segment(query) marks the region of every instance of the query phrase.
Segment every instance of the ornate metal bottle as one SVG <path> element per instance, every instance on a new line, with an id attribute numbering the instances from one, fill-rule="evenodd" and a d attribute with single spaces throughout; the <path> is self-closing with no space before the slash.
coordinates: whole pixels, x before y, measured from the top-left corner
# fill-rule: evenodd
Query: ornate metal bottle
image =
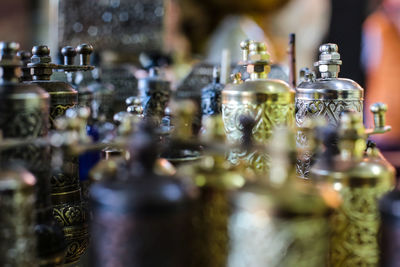
<path id="1" fill-rule="evenodd" d="M 303 81 L 296 87 L 296 123 L 299 128 L 297 139 L 297 146 L 305 151 L 298 160 L 297 169 L 298 176 L 308 179 L 310 168 L 314 160 L 311 149 L 307 149 L 308 143 L 306 136 L 301 130 L 304 125 L 307 118 L 312 118 L 321 117 L 327 120 L 330 125 L 337 126 L 339 122 L 339 115 L 346 110 L 352 110 L 361 115 L 363 114 L 363 89 L 355 82 L 349 79 L 337 78 L 342 64 L 338 50 L 338 45 L 329 43 L 321 45 L 319 49 L 320 53 L 319 61 L 314 63 L 322 77 L 316 79 L 312 72 L 303 69 Z"/>
<path id="2" fill-rule="evenodd" d="M 231 210 L 230 203 L 230 194 L 245 184 L 245 178 L 238 167 L 234 167 L 227 162 L 225 158 L 225 134 L 222 119 L 219 114 L 203 117 L 203 131 L 201 137 L 202 142 L 207 145 L 202 159 L 195 163 L 183 166 L 178 172 L 184 177 L 189 177 L 199 190 L 199 200 L 196 206 L 193 221 L 195 229 L 195 234 L 192 240 L 195 252 L 192 266 L 205 266 L 212 267 L 227 266 L 227 261 L 229 248 L 228 225 L 228 221 Z"/>
<path id="3" fill-rule="evenodd" d="M 311 169 L 311 178 L 317 182 L 329 183 L 332 189 L 340 194 L 342 202 L 338 209 L 333 213 L 330 224 L 332 229 L 330 244 L 329 266 L 377 266 L 379 259 L 378 237 L 379 223 L 378 199 L 394 187 L 394 168 L 384 160 L 370 146 L 366 151 L 365 131 L 360 113 L 342 113 L 339 129 L 335 134 L 338 138 L 340 154 L 336 156 L 329 155 L 320 157 L 321 158 Z"/>
<path id="4" fill-rule="evenodd" d="M 71 155 L 64 153 L 62 166 L 52 171 L 51 182 L 51 197 L 53 208 L 53 214 L 58 224 L 62 227 L 67 244 L 66 263 L 76 262 L 86 249 L 88 244 L 88 227 L 86 221 L 86 213 L 82 202 L 81 191 L 79 183 L 78 171 L 78 160 L 76 156 Z M 66 57 L 65 62 L 70 63 L 67 65 L 59 65 L 51 63 L 50 52 L 48 46 L 35 46 L 32 50 L 33 57 L 28 65 L 34 80 L 28 83 L 37 85 L 46 90 L 50 96 L 50 129 L 55 129 L 55 120 L 64 115 L 67 109 L 76 107 L 77 101 L 77 91 L 73 89 L 71 85 L 65 82 L 59 81 L 51 81 L 50 79 L 53 69 L 62 69 L 66 71 L 85 70 L 89 70 L 93 68 L 87 65 L 89 61 L 90 49 L 81 49 L 80 60 L 80 66 L 70 65 L 72 56 L 70 50 L 66 50 L 64 56 Z"/>
<path id="5" fill-rule="evenodd" d="M 293 133 L 288 134 L 287 129 L 277 129 L 272 139 L 270 147 L 271 159 L 270 175 L 267 181 L 255 183 L 249 183 L 233 195 L 233 212 L 229 220 L 230 247 L 228 267 L 261 266 L 299 266 L 310 267 L 325 266 L 326 256 L 327 256 L 329 228 L 327 223 L 330 210 L 325 194 L 311 184 L 297 178 L 295 174 L 295 139 Z"/>
<path id="6" fill-rule="evenodd" d="M 4 169 L 2 165 L 0 172 L 0 222 L 1 228 L 0 232 L 1 236 L 0 243 L 0 266 L 14 266 L 18 267 L 31 266 L 38 266 L 36 247 L 37 241 L 34 233 L 35 221 L 35 191 L 36 179 L 33 174 L 21 168 L 16 167 Z"/>
<path id="7" fill-rule="evenodd" d="M 142 129 L 132 137 L 129 149 L 131 157 L 127 168 L 121 167 L 117 179 L 98 183 L 92 186 L 91 193 L 91 199 L 93 215 L 91 230 L 92 241 L 91 246 L 92 266 L 167 266 L 181 267 L 189 265 L 191 249 L 189 237 L 190 236 L 191 204 L 192 196 L 181 182 L 175 178 L 156 175 L 152 170 L 158 153 L 156 141 L 152 132 L 154 126 L 142 125 Z"/>
<path id="8" fill-rule="evenodd" d="M 272 128 L 278 125 L 294 123 L 294 101 L 295 93 L 286 82 L 278 80 L 267 79 L 268 73 L 270 69 L 269 62 L 269 54 L 267 53 L 265 44 L 258 42 L 251 42 L 249 46 L 243 50 L 243 65 L 247 65 L 247 72 L 250 73 L 250 78 L 243 83 L 229 84 L 222 90 L 222 115 L 228 140 L 229 142 L 238 143 L 242 136 L 239 119 L 241 115 L 251 115 L 256 121 L 256 125 L 253 131 L 254 139 L 258 142 L 265 144 L 269 141 L 272 132 Z M 254 154 L 239 150 L 232 150 L 228 156 L 230 163 L 237 164 L 243 157 L 254 168 L 259 170 L 268 169 L 268 158 L 266 154 L 261 154 L 256 158 Z"/>
<path id="9" fill-rule="evenodd" d="M 152 68 L 149 72 L 149 77 L 139 79 L 138 84 L 138 96 L 141 102 L 143 109 L 143 116 L 151 118 L 159 124 L 160 124 L 165 112 L 168 103 L 171 95 L 170 82 L 165 80 L 160 77 L 157 68 Z"/>
<path id="10" fill-rule="evenodd" d="M 2 134 L 5 138 L 35 138 L 44 137 L 48 135 L 49 111 L 49 94 L 38 86 L 33 84 L 26 84 L 18 83 L 18 79 L 21 73 L 21 69 L 22 63 L 16 54 L 19 47 L 17 43 L 3 43 L 0 43 L 0 57 L 1 55 L 0 67 L 3 71 L 0 80 L 0 127 Z M 64 258 L 64 251 L 65 247 L 63 235 L 60 228 L 56 225 L 52 215 L 52 210 L 50 198 L 50 154 L 49 147 L 44 147 L 33 144 L 29 144 L 25 146 L 15 147 L 1 152 L 3 163 L 15 161 L 16 160 L 23 161 L 26 166 L 36 177 L 37 181 L 36 185 L 35 218 L 35 226 L 36 234 L 38 263 L 41 265 L 61 264 Z"/>

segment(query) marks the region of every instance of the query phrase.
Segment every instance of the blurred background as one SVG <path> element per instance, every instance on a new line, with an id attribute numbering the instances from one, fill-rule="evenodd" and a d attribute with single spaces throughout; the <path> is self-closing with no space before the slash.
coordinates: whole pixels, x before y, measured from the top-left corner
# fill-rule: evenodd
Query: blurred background
<path id="1" fill-rule="evenodd" d="M 274 63 L 281 65 L 287 69 L 287 55 L 288 33 L 296 33 L 297 70 L 303 67 L 312 67 L 318 53 L 320 43 L 331 42 L 338 44 L 343 63 L 340 76 L 354 80 L 365 88 L 366 96 L 365 114 L 367 127 L 373 124 L 367 107 L 373 102 L 381 101 L 389 104 L 388 122 L 393 128 L 392 132 L 376 139 L 379 145 L 389 152 L 399 150 L 400 144 L 400 109 L 396 107 L 400 99 L 400 0 L 218 0 L 2 0 L 0 11 L 0 40 L 20 42 L 22 48 L 28 50 L 34 45 L 43 44 L 49 45 L 53 58 L 57 58 L 60 47 L 67 45 L 77 45 L 84 42 L 93 44 L 101 61 L 101 65 L 124 64 L 133 75 L 140 76 L 140 72 L 134 70 L 153 65 L 169 66 L 170 71 L 168 75 L 175 87 L 179 86 L 195 64 L 201 62 L 216 64 L 220 62 L 222 49 L 229 49 L 232 62 L 238 61 L 240 56 L 240 41 L 247 38 L 266 42 Z M 389 155 L 390 160 L 395 161 L 398 157 Z"/>

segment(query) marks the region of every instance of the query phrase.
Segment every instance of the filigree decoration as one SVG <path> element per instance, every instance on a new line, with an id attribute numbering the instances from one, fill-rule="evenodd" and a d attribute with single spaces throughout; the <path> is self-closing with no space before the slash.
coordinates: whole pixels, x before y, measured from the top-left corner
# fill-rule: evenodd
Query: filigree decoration
<path id="1" fill-rule="evenodd" d="M 85 213 L 83 209 L 80 204 L 67 204 L 63 205 L 58 205 L 53 207 L 53 215 L 56 220 L 61 227 L 63 227 L 75 225 L 85 222 Z"/>
<path id="2" fill-rule="evenodd" d="M 54 123 L 57 118 L 64 115 L 67 109 L 75 107 L 75 105 L 74 104 L 70 105 L 62 105 L 58 104 L 60 105 L 51 106 L 50 111 L 50 118 L 51 128 L 54 128 Z"/>
<path id="3" fill-rule="evenodd" d="M 3 123 L 2 132 L 4 137 L 35 137 L 43 135 L 47 132 L 47 124 L 43 116 L 46 113 L 40 108 L 36 109 L 8 110 L 2 113 L 3 118 L 0 119 Z"/>
<path id="4" fill-rule="evenodd" d="M 66 258 L 65 263 L 72 263 L 78 261 L 80 257 L 86 250 L 89 244 L 89 236 L 87 235 L 83 235 L 85 236 L 82 236 L 78 239 L 72 240 L 68 240 L 67 238 L 67 245 Z"/>
<path id="5" fill-rule="evenodd" d="M 342 204 L 340 208 L 336 210 L 332 217 L 331 222 L 332 233 L 330 251 L 330 266 L 377 266 L 379 261 L 379 250 L 378 241 L 379 223 L 380 223 L 377 203 L 379 198 L 390 189 L 385 185 L 381 185 L 376 187 L 363 187 L 355 188 L 345 187 L 340 191 L 342 198 Z"/>
<path id="6" fill-rule="evenodd" d="M 363 100 L 306 100 L 296 99 L 296 113 L 295 118 L 297 127 L 303 127 L 306 118 L 311 118 L 321 117 L 326 118 L 328 124 L 335 126 L 339 125 L 340 115 L 343 111 L 352 110 L 362 115 L 363 111 Z M 299 130 L 296 137 L 296 143 L 298 148 L 302 148 L 304 152 L 297 161 L 296 167 L 298 176 L 304 178 L 308 178 L 310 169 L 313 162 L 314 161 L 312 152 L 310 151 L 309 144 L 307 137 L 301 130 Z"/>
<path id="7" fill-rule="evenodd" d="M 294 117 L 294 105 L 286 103 L 285 104 L 277 103 L 263 103 L 259 104 L 247 103 L 243 104 L 232 102 L 233 103 L 222 104 L 222 115 L 226 134 L 228 141 L 235 143 L 239 143 L 242 137 L 242 127 L 240 123 L 240 117 L 243 115 L 251 116 L 255 121 L 255 126 L 252 133 L 255 141 L 259 143 L 266 144 L 271 136 L 273 128 L 278 125 L 289 125 L 293 123 Z M 269 164 L 268 155 L 264 153 L 250 153 L 245 151 L 233 150 L 228 156 L 229 161 L 233 164 L 238 164 L 241 159 L 243 159 L 249 163 L 252 167 L 259 170 L 263 170 L 267 169 Z"/>

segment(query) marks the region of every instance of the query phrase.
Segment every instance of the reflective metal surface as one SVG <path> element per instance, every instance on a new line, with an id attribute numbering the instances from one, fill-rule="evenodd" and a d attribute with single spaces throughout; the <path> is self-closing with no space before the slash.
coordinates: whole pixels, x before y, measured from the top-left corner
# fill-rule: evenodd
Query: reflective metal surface
<path id="1" fill-rule="evenodd" d="M 230 248 L 228 266 L 233 267 L 256 266 L 325 266 L 328 249 L 328 238 L 329 234 L 328 217 L 330 210 L 324 194 L 311 184 L 297 178 L 295 174 L 295 156 L 294 151 L 295 143 L 294 134 L 287 134 L 286 130 L 278 130 L 271 141 L 271 162 L 270 173 L 267 179 L 261 175 L 259 183 L 249 183 L 233 196 L 233 211 L 229 221 Z"/>
<path id="2" fill-rule="evenodd" d="M 263 43 L 253 42 L 248 46 L 249 52 L 245 48 L 243 53 L 247 54 L 246 59 L 247 70 L 250 74 L 250 78 L 243 83 L 233 84 L 228 84 L 222 92 L 222 114 L 228 141 L 232 143 L 238 143 L 242 136 L 240 121 L 241 115 L 250 115 L 255 119 L 256 124 L 253 130 L 253 134 L 255 141 L 264 144 L 268 143 L 273 127 L 280 125 L 289 125 L 294 123 L 294 101 L 295 93 L 284 81 L 266 79 L 270 68 L 269 64 L 269 56 Z M 253 168 L 260 170 L 268 169 L 269 164 L 268 156 L 265 154 L 260 157 L 255 157 L 255 154 L 249 153 L 245 151 L 231 151 L 228 157 L 229 161 L 233 164 L 238 164 L 241 159 L 245 159 Z"/>
<path id="3" fill-rule="evenodd" d="M 314 74 L 307 70 L 302 70 L 304 79 L 296 88 L 296 123 L 299 128 L 305 127 L 307 119 L 323 118 L 327 120 L 329 124 L 336 126 L 339 122 L 340 115 L 343 111 L 352 110 L 361 115 L 363 114 L 363 98 L 364 90 L 355 82 L 348 79 L 338 78 L 341 63 L 340 56 L 337 44 L 325 44 L 320 46 L 320 54 L 319 61 L 314 64 L 319 70 L 321 77 L 316 79 Z M 300 178 L 308 178 L 310 168 L 314 160 L 311 150 L 308 146 L 309 142 L 306 136 L 300 128 L 297 138 L 297 146 L 304 150 L 304 154 L 299 158 L 297 166 L 297 173 Z"/>
<path id="4" fill-rule="evenodd" d="M 82 203 L 81 190 L 79 183 L 79 177 L 78 160 L 76 156 L 67 153 L 62 149 L 59 151 L 53 149 L 52 154 L 53 158 L 58 153 L 63 153 L 63 161 L 62 166 L 53 168 L 50 181 L 51 183 L 51 197 L 53 208 L 53 215 L 59 226 L 62 228 L 67 245 L 66 256 L 65 262 L 69 263 L 77 261 L 87 248 L 89 239 L 88 232 L 86 209 Z M 42 87 L 50 96 L 50 129 L 55 129 L 55 121 L 66 113 L 67 110 L 76 106 L 78 94 L 69 83 L 58 81 L 51 81 L 50 77 L 54 68 L 64 68 L 73 70 L 81 67 L 70 65 L 55 65 L 51 63 L 50 52 L 47 46 L 37 46 L 32 49 L 33 56 L 29 65 L 34 80 L 29 83 Z M 81 66 L 85 66 L 88 60 L 85 53 L 81 55 Z"/>
<path id="5" fill-rule="evenodd" d="M 365 140 L 366 136 L 361 117 L 358 113 L 346 113 L 342 115 L 338 131 L 340 155 L 331 155 L 323 157 L 311 168 L 311 178 L 318 182 L 329 183 L 332 189 L 340 194 L 342 202 L 338 209 L 333 214 L 331 220 L 332 233 L 330 240 L 330 249 L 329 262 L 330 266 L 376 266 L 379 262 L 379 252 L 378 241 L 380 221 L 378 207 L 378 199 L 394 187 L 394 168 L 382 158 L 376 148 L 371 146 L 367 147 Z"/>

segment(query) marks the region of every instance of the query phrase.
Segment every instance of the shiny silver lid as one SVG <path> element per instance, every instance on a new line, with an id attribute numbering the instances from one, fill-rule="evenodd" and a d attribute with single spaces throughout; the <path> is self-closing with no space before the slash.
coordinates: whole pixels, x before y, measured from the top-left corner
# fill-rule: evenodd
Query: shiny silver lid
<path id="1" fill-rule="evenodd" d="M 301 69 L 302 82 L 296 87 L 296 98 L 306 100 L 326 100 L 330 99 L 349 100 L 363 100 L 364 94 L 363 88 L 357 83 L 351 79 L 338 78 L 338 76 L 342 62 L 340 59 L 340 55 L 338 52 L 338 45 L 329 43 L 321 45 L 319 49 L 320 53 L 319 61 L 314 64 L 318 69 L 321 75 L 321 78 L 315 78 L 315 74 L 307 69 Z"/>

